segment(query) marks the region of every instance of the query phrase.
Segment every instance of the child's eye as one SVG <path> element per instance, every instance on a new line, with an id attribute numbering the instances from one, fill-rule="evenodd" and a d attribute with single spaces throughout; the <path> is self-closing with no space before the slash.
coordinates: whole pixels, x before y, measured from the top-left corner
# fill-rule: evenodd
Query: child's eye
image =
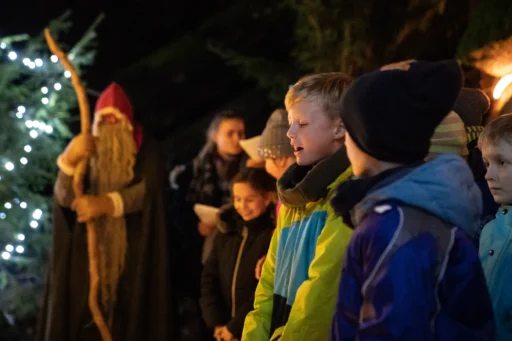
<path id="1" fill-rule="evenodd" d="M 302 127 L 307 125 L 307 123 L 302 121 L 299 121 L 299 126 L 301 126 Z"/>
<path id="2" fill-rule="evenodd" d="M 503 160 L 499 160 L 498 164 L 501 166 L 503 166 L 507 163 Z"/>
<path id="3" fill-rule="evenodd" d="M 487 170 L 489 167 L 489 162 L 484 162 L 484 165 Z"/>

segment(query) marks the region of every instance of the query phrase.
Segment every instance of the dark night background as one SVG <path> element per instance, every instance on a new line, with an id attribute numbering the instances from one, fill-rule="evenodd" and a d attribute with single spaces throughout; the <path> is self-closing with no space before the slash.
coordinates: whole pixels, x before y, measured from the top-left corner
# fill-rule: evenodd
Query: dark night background
<path id="1" fill-rule="evenodd" d="M 204 142 L 204 131 L 214 112 L 223 109 L 234 109 L 246 116 L 248 138 L 260 133 L 271 111 L 281 105 L 287 87 L 301 76 L 310 72 L 343 71 L 356 75 L 389 62 L 412 58 L 435 60 L 463 55 L 491 41 L 506 38 L 512 32 L 509 17 L 512 13 L 510 0 L 461 0 L 420 2 L 409 0 L 382 1 L 378 0 L 349 1 L 331 0 L 300 1 L 286 0 L 212 0 L 199 2 L 179 0 L 171 1 L 158 0 L 113 2 L 88 1 L 74 2 L 53 0 L 41 1 L 18 0 L 0 10 L 0 36 L 21 33 L 37 34 L 53 19 L 70 9 L 73 28 L 61 41 L 71 45 L 77 41 L 101 12 L 106 16 L 97 29 L 99 45 L 95 62 L 83 77 L 90 89 L 100 92 L 112 81 L 120 83 L 132 99 L 136 117 L 162 144 L 169 158 L 169 165 L 191 160 Z M 246 60 L 223 58 L 212 50 L 212 46 L 236 52 L 237 56 L 250 57 Z M 480 87 L 480 73 L 470 71 L 465 85 Z M 345 35 L 347 24 L 352 35 L 349 40 Z M 319 30 L 310 23 L 316 19 Z"/>
<path id="2" fill-rule="evenodd" d="M 188 161 L 204 141 L 204 136 L 201 131 L 216 110 L 230 108 L 241 111 L 249 118 L 248 136 L 255 135 L 261 130 L 268 115 L 272 109 L 267 102 L 267 94 L 255 88 L 253 83 L 242 78 L 233 67 L 227 67 L 222 59 L 207 49 L 208 42 L 229 42 L 229 46 L 248 53 L 257 50 L 273 55 L 283 55 L 288 46 L 279 38 L 292 35 L 290 28 L 284 20 L 280 25 L 268 26 L 268 19 L 261 19 L 265 1 L 259 1 L 257 7 L 250 3 L 230 0 L 215 0 L 198 3 L 190 1 L 129 1 L 114 3 L 95 1 L 80 2 L 56 1 L 34 1 L 21 0 L 12 3 L 9 9 L 0 11 L 0 36 L 21 33 L 38 34 L 50 20 L 58 17 L 67 9 L 72 10 L 71 20 L 74 26 L 64 39 L 68 45 L 76 42 L 102 11 L 106 17 L 97 29 L 99 44 L 95 63 L 87 72 L 84 78 L 89 88 L 100 92 L 113 80 L 125 87 L 134 104 L 136 117 L 165 145 L 172 146 L 175 138 L 181 139 L 184 129 L 193 123 L 197 126 L 180 145 L 180 153 L 168 152 L 171 160 Z M 230 19 L 223 21 L 223 15 Z M 216 22 L 210 24 L 213 17 Z"/>

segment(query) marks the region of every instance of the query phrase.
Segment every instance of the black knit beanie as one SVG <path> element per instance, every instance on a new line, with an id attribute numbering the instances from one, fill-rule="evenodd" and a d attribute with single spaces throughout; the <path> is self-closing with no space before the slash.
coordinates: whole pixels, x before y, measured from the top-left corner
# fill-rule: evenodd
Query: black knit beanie
<path id="1" fill-rule="evenodd" d="M 357 78 L 346 91 L 343 97 L 341 107 L 341 116 L 346 128 L 352 139 L 361 150 L 378 160 L 406 164 L 410 164 L 423 160 L 428 153 L 430 144 L 430 139 L 436 127 L 452 109 L 461 89 L 463 77 L 462 72 L 457 62 L 453 60 L 438 62 L 414 61 L 398 68 L 374 71 Z"/>

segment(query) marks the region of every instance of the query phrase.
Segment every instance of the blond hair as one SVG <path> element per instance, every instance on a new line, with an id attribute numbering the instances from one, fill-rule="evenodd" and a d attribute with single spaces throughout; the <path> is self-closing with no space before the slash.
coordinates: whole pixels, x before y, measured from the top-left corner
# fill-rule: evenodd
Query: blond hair
<path id="1" fill-rule="evenodd" d="M 486 125 L 479 137 L 478 143 L 478 147 L 481 149 L 484 143 L 488 143 L 496 145 L 502 141 L 512 144 L 512 114 L 505 114 L 493 120 Z"/>
<path id="2" fill-rule="evenodd" d="M 340 111 L 342 95 L 344 91 L 353 79 L 349 75 L 339 72 L 330 72 L 310 75 L 303 77 L 295 84 L 288 91 L 285 98 L 285 105 L 287 110 L 298 102 L 303 100 L 315 102 L 321 105 L 322 109 L 329 118 L 334 120 L 340 118 Z"/>

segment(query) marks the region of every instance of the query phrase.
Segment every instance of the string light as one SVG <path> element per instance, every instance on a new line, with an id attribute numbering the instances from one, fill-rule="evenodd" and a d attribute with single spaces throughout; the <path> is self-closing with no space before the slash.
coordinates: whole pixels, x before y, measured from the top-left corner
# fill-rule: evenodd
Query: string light
<path id="1" fill-rule="evenodd" d="M 24 166 L 25 165 L 28 163 L 28 159 L 24 157 L 23 156 L 20 160 L 20 164 L 21 162 Z"/>
<path id="2" fill-rule="evenodd" d="M 25 145 L 24 147 L 24 151 L 28 153 L 30 153 L 32 149 L 30 145 Z"/>
<path id="3" fill-rule="evenodd" d="M 11 59 L 13 61 L 17 59 L 17 55 L 16 52 L 12 51 L 10 53 L 9 51 L 8 58 Z"/>
<path id="4" fill-rule="evenodd" d="M 2 212 L 0 214 L 0 218 L 3 219 L 7 218 L 6 217 L 6 214 Z"/>
<path id="5" fill-rule="evenodd" d="M 42 213 L 43 213 L 41 209 L 36 209 L 33 213 L 33 218 L 37 220 L 41 219 L 42 215 Z"/>
<path id="6" fill-rule="evenodd" d="M 34 130 L 31 130 L 29 134 L 30 136 L 30 137 L 34 138 L 34 139 L 38 137 L 38 132 Z"/>
<path id="7" fill-rule="evenodd" d="M 6 44 L 2 42 L 1 44 L 0 42 L 0 48 L 3 49 L 4 49 L 8 46 Z"/>
<path id="8" fill-rule="evenodd" d="M 38 58 L 35 60 L 35 63 L 37 67 L 41 67 L 43 66 L 43 62 L 42 59 Z"/>
<path id="9" fill-rule="evenodd" d="M 24 58 L 23 60 L 23 64 L 27 66 L 29 66 L 31 61 L 29 58 Z"/>
<path id="10" fill-rule="evenodd" d="M 8 202 L 4 204 L 4 207 L 7 209 L 11 209 L 12 208 L 12 204 L 9 202 Z"/>
<path id="11" fill-rule="evenodd" d="M 35 227 L 36 229 L 39 225 L 37 221 L 34 220 L 30 222 L 30 226 L 35 229 Z"/>
<path id="12" fill-rule="evenodd" d="M 35 128 L 39 128 L 40 122 L 36 120 L 35 120 L 33 121 L 32 122 L 32 127 Z"/>
<path id="13" fill-rule="evenodd" d="M 23 114 L 21 112 L 17 112 L 16 115 L 16 117 L 20 119 L 23 118 Z"/>
<path id="14" fill-rule="evenodd" d="M 16 248 L 16 252 L 21 254 L 22 253 L 24 252 L 24 247 L 20 245 L 19 244 Z"/>
<path id="15" fill-rule="evenodd" d="M 7 170 L 10 171 L 14 170 L 14 164 L 11 162 L 6 162 L 8 163 L 4 163 L 6 164 L 4 165 Z"/>
<path id="16" fill-rule="evenodd" d="M 31 120 L 29 120 L 25 121 L 25 123 L 26 127 L 30 129 L 31 128 L 32 128 L 34 124 L 33 123 Z"/>
<path id="17" fill-rule="evenodd" d="M 47 87 L 43 87 L 42 86 L 41 91 L 43 94 L 47 94 L 49 90 L 48 89 Z"/>
<path id="18" fill-rule="evenodd" d="M 53 127 L 49 125 L 47 125 L 45 131 L 46 129 L 46 133 L 51 134 L 53 131 Z"/>
<path id="19" fill-rule="evenodd" d="M 54 85 L 54 89 L 58 91 L 60 91 L 62 89 L 62 85 L 59 83 L 55 83 Z"/>
<path id="20" fill-rule="evenodd" d="M 56 55 L 52 55 L 51 58 L 50 58 L 53 63 L 57 63 L 59 60 L 57 56 Z"/>
<path id="21" fill-rule="evenodd" d="M 29 64 L 29 68 L 31 69 L 35 69 L 36 66 L 34 62 L 30 62 Z"/>
<path id="22" fill-rule="evenodd" d="M 26 209 L 27 207 L 27 203 L 26 202 L 22 202 L 21 201 L 20 206 L 22 209 Z"/>
<path id="23" fill-rule="evenodd" d="M 64 74 L 64 75 L 66 78 L 70 78 L 71 76 L 71 72 L 67 70 L 66 70 Z"/>
<path id="24" fill-rule="evenodd" d="M 14 248 L 13 245 L 9 244 L 7 244 L 5 248 L 6 251 L 11 252 L 15 249 Z"/>
<path id="25" fill-rule="evenodd" d="M 25 107 L 20 105 L 17 109 L 18 111 L 19 112 L 23 114 L 26 112 L 26 108 Z"/>
<path id="26" fill-rule="evenodd" d="M 2 257 L 5 261 L 6 260 L 10 259 L 10 255 L 11 256 L 9 252 L 4 251 L 3 253 L 2 251 Z"/>
<path id="27" fill-rule="evenodd" d="M 45 131 L 46 129 L 46 124 L 42 122 L 40 122 L 39 125 L 39 129 Z"/>
<path id="28" fill-rule="evenodd" d="M 25 235 L 20 233 L 20 234 L 17 235 L 17 239 L 20 241 L 24 241 L 25 239 Z"/>
<path id="29" fill-rule="evenodd" d="M 47 105 L 49 103 L 49 99 L 47 97 L 43 97 L 41 100 L 43 104 Z"/>

